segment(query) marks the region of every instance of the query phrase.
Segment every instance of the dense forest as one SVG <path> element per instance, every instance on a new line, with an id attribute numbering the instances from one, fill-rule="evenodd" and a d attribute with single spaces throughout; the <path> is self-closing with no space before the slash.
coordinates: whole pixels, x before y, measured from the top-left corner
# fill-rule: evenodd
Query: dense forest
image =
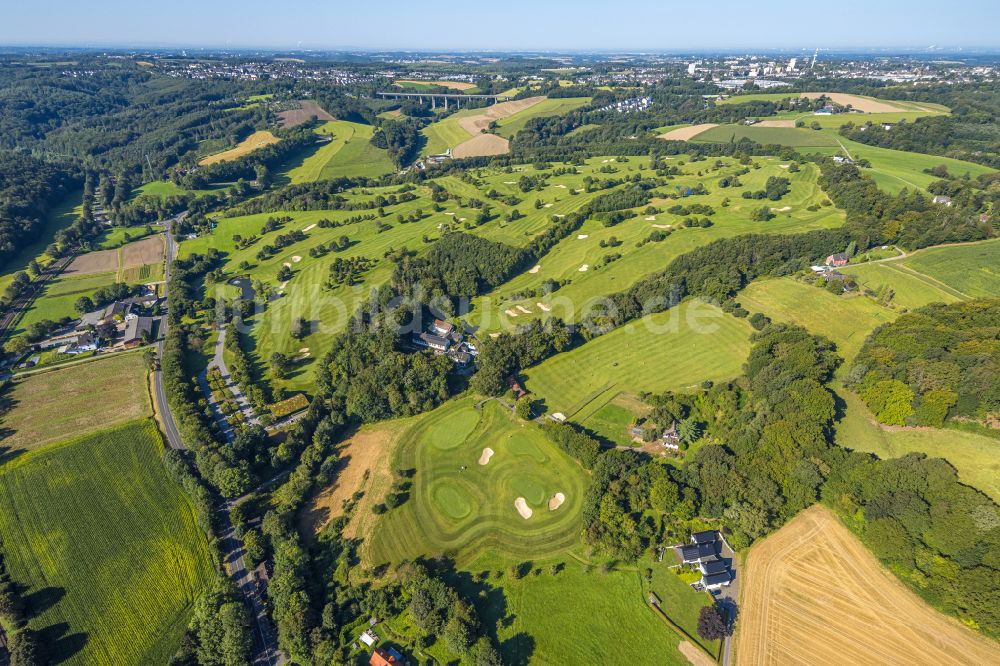
<path id="1" fill-rule="evenodd" d="M 964 419 L 976 421 L 995 419 L 1000 412 L 1000 300 L 993 299 L 951 304 L 933 304 L 906 314 L 872 333 L 854 362 L 849 381 L 881 423 L 894 425 L 913 425 L 941 427 L 947 419 Z"/>
<path id="2" fill-rule="evenodd" d="M 71 187 L 78 184 L 81 180 L 63 167 L 41 161 L 27 155 L 0 150 L 0 265 L 21 248 L 40 239 L 45 219 L 54 206 L 62 202 Z"/>

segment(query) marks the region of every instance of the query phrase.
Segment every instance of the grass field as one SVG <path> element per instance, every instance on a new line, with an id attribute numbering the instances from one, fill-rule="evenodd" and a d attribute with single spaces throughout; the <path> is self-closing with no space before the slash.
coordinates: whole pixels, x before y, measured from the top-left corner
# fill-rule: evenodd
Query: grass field
<path id="1" fill-rule="evenodd" d="M 885 570 L 857 538 L 827 509 L 818 505 L 804 511 L 778 531 L 753 546 L 748 552 L 741 580 L 740 618 L 735 637 L 735 658 L 739 664 L 791 663 L 830 664 L 883 664 L 887 663 L 934 664 L 983 664 L 1000 662 L 1000 646 L 932 609 Z"/>
<path id="2" fill-rule="evenodd" d="M 902 261 L 887 262 L 852 265 L 847 268 L 850 275 L 855 276 L 861 286 L 874 292 L 881 297 L 892 289 L 893 295 L 890 304 L 895 307 L 910 309 L 921 307 L 933 302 L 949 303 L 960 299 L 959 295 L 949 288 L 944 287 L 925 276 L 908 269 Z"/>
<path id="3" fill-rule="evenodd" d="M 390 248 L 424 252 L 441 233 L 442 224 L 461 229 L 479 212 L 450 199 L 442 204 L 443 211 L 434 213 L 428 187 L 416 188 L 417 200 L 386 207 L 388 230 L 379 231 L 374 220 L 335 228 L 318 227 L 320 219 L 346 220 L 359 213 L 351 210 L 292 211 L 219 219 L 214 233 L 181 243 L 180 256 L 215 248 L 224 254 L 226 275 L 246 275 L 278 288 L 277 273 L 282 264 L 291 263 L 293 275 L 280 298 L 273 300 L 257 315 L 247 349 L 265 368 L 267 359 L 274 350 L 294 355 L 307 346 L 311 352 L 279 385 L 291 390 L 312 391 L 314 363 L 371 288 L 386 283 L 394 265 L 382 256 Z M 716 180 L 740 167 L 732 160 L 721 160 L 721 168 L 708 161 L 681 165 L 684 175 L 674 180 L 679 187 L 704 183 L 711 193 L 685 200 L 712 205 L 716 211 L 712 227 L 680 229 L 664 241 L 635 246 L 659 227 L 677 224 L 682 218 L 665 212 L 650 220 L 643 214 L 611 228 L 589 219 L 578 232 L 561 241 L 542 259 L 539 270 L 522 274 L 476 302 L 468 320 L 490 331 L 547 314 L 537 303 L 544 301 L 553 314 L 572 322 L 594 297 L 627 288 L 641 278 L 667 265 L 672 258 L 715 239 L 753 232 L 790 233 L 842 225 L 843 213 L 831 207 L 806 210 L 826 198 L 817 185 L 817 170 L 808 164 L 798 173 L 789 173 L 776 158 L 758 158 L 759 168 L 741 177 L 747 188 L 761 189 L 770 175 L 786 174 L 792 182 L 791 192 L 775 205 L 789 208 L 767 223 L 748 222 L 749 211 L 759 203 L 740 199 L 739 192 L 716 189 Z M 521 192 L 516 183 L 522 174 L 542 173 L 531 167 L 474 170 L 477 186 L 453 176 L 439 177 L 435 182 L 462 199 L 483 199 L 490 189 L 522 200 L 514 206 L 492 201 L 497 218 L 470 231 L 495 241 L 522 246 L 551 226 L 551 216 L 568 215 L 607 191 L 571 193 L 582 188 L 586 177 L 606 177 L 600 170 L 611 168 L 618 176 L 648 175 L 648 157 L 618 163 L 610 158 L 592 158 L 575 173 L 549 177 L 541 191 Z M 358 285 L 323 288 L 334 257 L 364 256 L 377 261 Z M 287 247 L 266 261 L 255 259 L 260 246 L 293 229 L 304 230 L 308 239 Z M 293 219 L 281 228 L 261 237 L 257 244 L 237 250 L 233 235 L 255 236 L 268 217 L 286 214 Z M 348 202 L 359 203 L 398 192 L 395 186 L 343 192 Z M 310 258 L 309 249 L 335 240 L 345 234 L 354 243 L 349 250 Z M 544 299 L 524 296 L 548 278 L 565 281 L 563 288 Z M 293 340 L 288 322 L 301 315 L 313 324 L 305 340 Z M 420 222 L 399 224 L 396 215 L 408 216 L 418 208 L 426 215 Z M 622 259 L 599 268 L 597 264 L 611 251 L 622 254 Z M 524 216 L 513 222 L 505 222 L 504 215 L 516 208 Z M 613 236 L 622 242 L 612 250 L 599 245 Z M 665 209 L 677 201 L 656 198 L 654 204 Z M 243 260 L 252 265 L 248 272 L 237 268 Z M 517 318 L 505 315 L 512 308 L 516 308 Z M 664 195 L 674 192 L 673 186 L 664 186 Z"/>
<path id="4" fill-rule="evenodd" d="M 165 664 L 174 653 L 189 620 L 192 604 L 212 572 L 207 542 L 195 523 L 192 507 L 168 477 L 161 463 L 163 444 L 152 420 L 143 420 L 29 453 L 0 466 L 0 530 L 8 569 L 13 579 L 26 586 L 29 605 L 37 609 L 28 626 L 41 633 L 40 641 L 51 652 L 52 664 Z"/>
<path id="5" fill-rule="evenodd" d="M 13 334 L 16 335 L 22 332 L 33 323 L 43 320 L 58 320 L 64 317 L 74 317 L 78 316 L 74 308 L 75 301 L 82 296 L 90 296 L 99 288 L 113 284 L 117 274 L 113 273 L 100 273 L 78 276 L 67 275 L 50 280 L 42 289 L 20 320 Z"/>
<path id="6" fill-rule="evenodd" d="M 525 127 L 530 119 L 564 115 L 591 102 L 591 98 L 583 97 L 581 98 L 557 98 L 547 99 L 513 116 L 498 121 L 498 132 L 502 137 L 511 138 L 519 131 Z"/>
<path id="7" fill-rule="evenodd" d="M 814 334 L 825 336 L 836 344 L 840 355 L 849 363 L 856 356 L 869 332 L 879 325 L 895 320 L 899 313 L 881 306 L 871 299 L 858 294 L 837 296 L 821 288 L 790 278 L 756 280 L 736 296 L 737 300 L 751 312 L 762 312 L 774 321 L 794 323 L 805 328 Z"/>
<path id="8" fill-rule="evenodd" d="M 131 199 L 143 195 L 163 197 L 187 194 L 193 194 L 197 197 L 218 192 L 229 186 L 229 184 L 222 184 L 212 185 L 203 190 L 189 190 L 181 187 L 170 181 L 163 180 L 159 181 L 151 181 L 132 191 Z"/>
<path id="9" fill-rule="evenodd" d="M 859 95 L 846 95 L 839 93 L 826 93 L 830 95 L 842 96 L 844 102 L 851 102 L 855 108 L 866 108 L 865 103 L 873 103 L 879 106 L 889 106 L 904 112 L 921 112 L 927 114 L 935 114 L 948 113 L 949 109 L 945 105 L 923 102 L 913 102 L 901 100 L 887 100 Z M 787 98 L 805 96 L 814 96 L 821 93 L 778 92 L 774 93 L 759 93 L 755 92 L 730 96 L 723 100 L 715 102 L 719 105 L 739 104 L 754 101 L 780 101 Z M 866 117 L 874 114 L 866 113 L 864 114 L 844 114 L 843 117 Z"/>
<path id="10" fill-rule="evenodd" d="M 442 154 L 448 149 L 456 146 L 470 139 L 470 134 L 458 124 L 458 120 L 464 117 L 470 117 L 482 114 L 485 110 L 481 109 L 465 109 L 458 111 L 444 119 L 434 122 L 422 129 L 421 133 L 426 139 L 425 145 L 421 151 L 422 155 Z"/>
<path id="11" fill-rule="evenodd" d="M 1000 297 L 1000 241 L 993 240 L 973 244 L 925 249 L 900 262 L 907 268 L 916 271 L 953 289 L 970 298 L 981 297 Z"/>
<path id="12" fill-rule="evenodd" d="M 665 312 L 648 316 L 586 343 L 571 351 L 559 354 L 524 372 L 527 388 L 543 400 L 548 409 L 582 422 L 621 391 L 636 393 L 647 391 L 657 392 L 690 388 L 705 380 L 725 380 L 737 376 L 749 352 L 750 326 L 746 322 L 724 314 L 713 306 L 693 300 Z"/>
<path id="13" fill-rule="evenodd" d="M 57 203 L 46 218 L 37 236 L 37 240 L 24 247 L 3 263 L 0 267 L 0 293 L 7 288 L 16 273 L 25 270 L 32 260 L 37 260 L 41 265 L 46 265 L 52 261 L 45 253 L 47 246 L 53 242 L 56 232 L 68 226 L 82 215 L 82 189 L 70 193 L 62 201 Z"/>
<path id="14" fill-rule="evenodd" d="M 486 402 L 479 412 L 470 398 L 451 402 L 427 415 L 408 431 L 393 459 L 394 468 L 415 470 L 408 501 L 381 517 L 372 533 L 364 559 L 372 563 L 392 562 L 419 556 L 453 552 L 461 563 L 487 552 L 501 553 L 508 558 L 539 558 L 555 556 L 576 545 L 580 537 L 580 512 L 586 488 L 586 473 L 554 445 L 534 423 L 519 422 L 495 401 Z M 514 501 L 521 496 L 534 513 L 527 520 L 520 515 Z M 556 510 L 548 510 L 549 499 L 561 491 L 566 501 Z M 478 463 L 486 447 L 495 451 L 487 464 Z"/>
<path id="15" fill-rule="evenodd" d="M 694 136 L 691 141 L 698 143 L 727 143 L 731 141 L 746 138 L 762 144 L 776 144 L 799 148 L 821 146 L 836 146 L 836 140 L 823 132 L 802 128 L 763 127 L 752 125 L 748 126 L 744 125 L 728 124 L 711 128 Z"/>
<path id="16" fill-rule="evenodd" d="M 666 212 L 651 216 L 645 215 L 641 206 L 637 216 L 609 228 L 590 218 L 576 233 L 562 240 L 539 261 L 538 271 L 521 274 L 488 295 L 475 300 L 468 320 L 492 332 L 536 318 L 555 315 L 573 323 L 602 295 L 624 290 L 642 278 L 666 267 L 673 258 L 717 239 L 748 233 L 799 233 L 814 229 L 842 226 L 843 212 L 831 206 L 812 211 L 807 208 L 826 199 L 817 182 L 817 170 L 811 165 L 805 165 L 800 172 L 788 172 L 776 158 L 757 158 L 760 168 L 740 177 L 745 187 L 734 190 L 717 188 L 719 178 L 739 168 L 733 160 L 722 159 L 719 169 L 711 161 L 682 164 L 683 175 L 674 180 L 677 187 L 704 185 L 710 194 L 679 199 L 653 199 L 653 205 L 665 210 L 675 204 L 697 203 L 711 205 L 715 211 L 710 228 L 677 228 L 667 239 L 636 246 L 652 233 L 665 227 L 675 227 L 683 218 Z M 505 227 L 508 234 L 526 226 L 522 234 L 526 236 L 544 228 L 546 215 L 570 213 L 586 203 L 586 193 L 570 197 L 569 190 L 582 187 L 581 177 L 611 162 L 596 158 L 589 161 L 590 169 L 579 174 L 552 177 L 539 196 L 553 207 L 541 209 L 540 225 L 530 207 L 527 218 Z M 780 201 L 771 205 L 780 211 L 768 222 L 750 222 L 751 211 L 761 205 L 759 201 L 741 199 L 740 191 L 762 189 L 769 176 L 788 177 L 792 190 Z M 621 174 L 647 174 L 648 161 L 633 157 L 629 163 L 615 165 Z M 508 174 L 505 179 L 490 179 L 490 184 L 502 193 L 518 191 L 506 182 L 516 181 L 520 174 Z M 538 293 L 546 279 L 563 282 L 559 290 L 546 297 L 526 296 L 532 292 Z M 614 252 L 622 257 L 602 267 L 603 258 Z M 621 242 L 616 248 L 604 247 L 614 238 Z M 530 192 L 529 202 L 537 195 Z"/>
<path id="17" fill-rule="evenodd" d="M 226 161 L 234 160 L 244 156 L 260 148 L 279 142 L 280 140 L 267 130 L 256 131 L 244 139 L 236 146 L 228 150 L 208 156 L 200 160 L 199 164 L 204 166 Z"/>
<path id="18" fill-rule="evenodd" d="M 632 438 L 629 432 L 629 427 L 638 417 L 643 416 L 651 410 L 636 397 L 626 393 L 620 393 L 588 416 L 582 425 L 600 437 L 619 446 L 632 446 Z"/>
<path id="19" fill-rule="evenodd" d="M 0 417 L 0 432 L 4 433 L 0 447 L 0 461 L 12 452 L 35 449 L 56 441 L 84 434 L 151 414 L 146 379 L 147 373 L 141 353 L 122 353 L 107 358 L 33 375 L 9 385 L 3 394 L 4 412 Z"/>
<path id="20" fill-rule="evenodd" d="M 896 428 L 884 429 L 878 425 L 863 402 L 851 391 L 838 385 L 836 391 L 845 402 L 846 408 L 843 419 L 837 423 L 835 437 L 837 444 L 846 448 L 873 453 L 882 458 L 892 458 L 915 452 L 921 452 L 933 457 L 944 458 L 954 466 L 963 482 L 984 492 L 1000 503 L 1000 440 L 977 434 L 954 429 L 916 428 Z"/>
<path id="21" fill-rule="evenodd" d="M 627 567 L 613 568 L 605 574 L 573 557 L 565 557 L 530 560 L 541 573 L 515 580 L 506 573 L 497 581 L 489 581 L 491 588 L 485 597 L 478 597 L 482 585 L 474 582 L 468 574 L 460 575 L 459 588 L 475 601 L 482 619 L 489 627 L 499 620 L 498 638 L 505 664 L 563 664 L 571 654 L 574 662 L 584 664 L 650 664 L 650 655 L 656 655 L 655 663 L 670 666 L 685 666 L 689 663 L 677 650 L 679 639 L 645 602 L 639 573 Z M 691 614 L 697 617 L 698 608 L 709 598 L 688 588 L 664 599 L 664 609 L 682 625 L 690 625 Z M 507 560 L 485 553 L 466 567 L 469 572 L 505 570 Z M 564 567 L 556 575 L 549 572 L 553 564 Z"/>
<path id="22" fill-rule="evenodd" d="M 848 140 L 830 131 L 824 131 L 823 134 L 829 134 L 839 145 L 811 148 L 809 152 L 817 152 L 831 155 L 844 152 L 844 147 L 853 159 L 868 159 L 872 166 L 863 170 L 865 174 L 870 175 L 883 190 L 894 194 L 906 188 L 912 191 L 916 189 L 924 189 L 932 182 L 939 179 L 924 171 L 940 165 L 945 165 L 953 176 L 961 176 L 968 174 L 973 177 L 995 171 L 989 167 L 956 159 L 870 146 Z"/>
<path id="23" fill-rule="evenodd" d="M 396 170 L 386 150 L 377 148 L 370 143 L 374 130 L 374 126 L 338 120 L 325 122 L 316 130 L 318 134 L 328 136 L 332 139 L 284 174 L 292 184 L 349 176 L 377 177 Z"/>

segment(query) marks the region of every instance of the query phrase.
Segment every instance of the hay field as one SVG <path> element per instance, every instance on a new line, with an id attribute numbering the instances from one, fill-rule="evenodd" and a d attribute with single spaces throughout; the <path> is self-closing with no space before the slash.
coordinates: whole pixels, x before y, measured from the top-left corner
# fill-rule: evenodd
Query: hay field
<path id="1" fill-rule="evenodd" d="M 5 434 L 0 446 L 0 459 L 5 454 L 39 448 L 56 441 L 93 432 L 114 425 L 151 415 L 146 379 L 147 373 L 141 353 L 121 353 L 106 358 L 33 375 L 13 382 L 4 394 L 5 410 L 0 416 L 0 429 Z"/>
<path id="2" fill-rule="evenodd" d="M 812 100 L 824 96 L 840 106 L 850 106 L 864 113 L 886 113 L 911 109 L 904 103 L 898 103 L 891 101 L 881 100 L 871 97 L 845 93 L 829 92 L 807 92 L 801 94 L 801 97 Z"/>
<path id="3" fill-rule="evenodd" d="M 305 506 L 299 516 L 300 531 L 304 534 L 318 533 L 332 520 L 344 514 L 344 502 L 351 499 L 358 492 L 364 493 L 343 532 L 350 538 L 367 534 L 377 518 L 372 511 L 372 506 L 379 503 L 392 484 L 391 462 L 395 449 L 403 435 L 416 419 L 398 419 L 363 427 L 337 446 L 336 452 L 339 459 L 339 466 L 334 483 L 319 490 Z"/>
<path id="4" fill-rule="evenodd" d="M 686 126 L 671 130 L 660 135 L 659 138 L 666 140 L 686 141 L 691 139 L 700 134 L 717 126 L 714 122 L 694 125 Z"/>
<path id="5" fill-rule="evenodd" d="M 509 144 L 508 140 L 499 136 L 491 134 L 480 134 L 454 147 L 452 155 L 456 158 L 499 155 L 506 154 L 509 149 Z"/>
<path id="6" fill-rule="evenodd" d="M 741 581 L 740 619 L 735 638 L 735 653 L 739 664 L 877 665 L 892 663 L 943 665 L 1000 663 L 1000 646 L 932 609 L 891 575 L 830 510 L 818 505 L 808 508 L 775 533 L 756 544 L 748 551 Z"/>
<path id="7" fill-rule="evenodd" d="M 119 267 L 118 249 L 113 249 L 88 252 L 75 258 L 63 273 L 64 276 L 75 276 L 99 273 L 116 272 Z"/>
<path id="8" fill-rule="evenodd" d="M 335 120 L 335 118 L 319 106 L 317 102 L 310 100 L 303 100 L 298 103 L 298 108 L 291 109 L 278 113 L 279 125 L 284 128 L 290 128 L 305 123 L 315 116 L 320 120 L 327 121 Z"/>
<path id="9" fill-rule="evenodd" d="M 256 131 L 247 137 L 236 146 L 229 150 L 205 157 L 199 161 L 200 165 L 205 166 L 215 164 L 221 162 L 234 160 L 244 156 L 260 148 L 277 143 L 281 140 L 266 129 L 261 131 Z"/>
<path id="10" fill-rule="evenodd" d="M 3 542 L 5 562 L 12 578 L 25 586 L 37 612 L 27 626 L 38 632 L 53 664 L 165 664 L 176 651 L 191 616 L 193 603 L 213 573 L 210 551 L 204 535 L 197 526 L 193 509 L 178 486 L 168 477 L 162 462 L 163 443 L 152 419 L 145 419 L 25 454 L 0 465 L 0 538 Z"/>
<path id="11" fill-rule="evenodd" d="M 543 102 L 547 98 L 542 95 L 523 99 L 497 103 L 480 110 L 476 115 L 468 116 L 458 119 L 459 125 L 472 136 L 479 134 L 484 129 L 488 128 L 491 123 L 513 116 Z"/>
<path id="12" fill-rule="evenodd" d="M 648 316 L 590 341 L 570 351 L 559 354 L 523 372 L 527 389 L 543 400 L 550 412 L 561 412 L 568 417 L 588 415 L 622 391 L 637 393 L 645 391 L 657 392 L 692 388 L 704 380 L 727 380 L 737 376 L 749 352 L 751 328 L 747 322 L 723 313 L 717 307 L 691 299 L 665 312 Z"/>
<path id="13" fill-rule="evenodd" d="M 396 85 L 403 84 L 408 84 L 410 85 L 400 87 L 425 88 L 428 86 L 437 86 L 449 88 L 454 90 L 463 91 L 476 87 L 473 83 L 455 81 L 439 80 L 428 81 L 422 80 L 415 80 L 399 79 L 394 82 Z"/>
<path id="14" fill-rule="evenodd" d="M 373 564 L 447 552 L 457 553 L 458 561 L 464 561 L 489 551 L 508 557 L 543 558 L 563 552 L 579 543 L 581 524 L 580 516 L 588 475 L 545 436 L 536 424 L 518 421 L 496 401 L 486 402 L 479 411 L 471 398 L 450 402 L 425 416 L 406 432 L 393 459 L 394 468 L 415 470 L 407 501 L 382 516 L 371 533 L 362 559 Z M 522 518 L 515 506 L 515 499 L 523 498 L 534 513 L 528 519 Z M 565 494 L 565 502 L 556 510 L 547 509 L 548 500 L 558 491 Z M 485 447 L 496 452 L 486 465 L 477 464 Z"/>

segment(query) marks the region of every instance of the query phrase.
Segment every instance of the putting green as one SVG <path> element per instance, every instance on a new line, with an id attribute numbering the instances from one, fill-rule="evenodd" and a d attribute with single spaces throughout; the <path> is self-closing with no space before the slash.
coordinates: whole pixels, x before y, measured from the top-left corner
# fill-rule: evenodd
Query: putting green
<path id="1" fill-rule="evenodd" d="M 454 449 L 461 445 L 466 438 L 471 434 L 478 424 L 480 419 L 480 413 L 471 406 L 449 414 L 428 431 L 429 441 L 437 448 L 444 450 Z"/>
<path id="2" fill-rule="evenodd" d="M 468 494 L 454 483 L 438 484 L 432 491 L 433 502 L 435 506 L 450 518 L 455 519 L 462 519 L 471 513 L 472 509 L 472 505 Z"/>
<path id="3" fill-rule="evenodd" d="M 562 553 L 578 544 L 582 525 L 580 513 L 587 484 L 587 474 L 546 437 L 537 424 L 521 422 L 496 401 L 486 402 L 478 412 L 471 397 L 446 404 L 421 418 L 403 436 L 393 462 L 395 467 L 415 470 L 409 501 L 380 517 L 362 554 L 367 565 L 448 553 L 463 561 L 477 556 L 486 549 L 502 557 L 540 557 Z M 535 513 L 530 519 L 521 518 L 513 502 L 522 496 Z M 558 511 L 547 511 L 547 499 L 560 491 L 567 498 Z M 486 466 L 477 463 L 486 446 L 497 452 Z"/>

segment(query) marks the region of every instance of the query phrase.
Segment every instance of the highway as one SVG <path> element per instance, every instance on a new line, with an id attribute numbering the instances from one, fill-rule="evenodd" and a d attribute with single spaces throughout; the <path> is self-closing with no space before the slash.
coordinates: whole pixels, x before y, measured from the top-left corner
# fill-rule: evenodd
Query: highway
<path id="1" fill-rule="evenodd" d="M 262 593 L 258 588 L 255 576 L 248 572 L 244 563 L 242 542 L 235 533 L 229 517 L 233 501 L 226 501 L 220 508 L 220 533 L 219 546 L 224 562 L 232 580 L 244 597 L 251 611 L 253 630 L 252 664 L 278 666 L 287 662 L 287 657 L 278 649 L 276 633 L 266 609 L 266 603 Z M 158 366 L 154 372 L 154 394 L 168 446 L 181 451 L 186 448 L 177 429 L 168 405 L 162 377 L 162 372 Z M 173 224 L 188 215 L 186 211 L 165 223 L 165 251 L 166 259 L 164 283 L 166 288 L 170 279 L 170 266 L 176 255 L 177 247 L 173 237 Z M 161 321 L 161 335 L 157 347 L 158 358 L 162 361 L 164 342 L 168 324 L 165 314 Z"/>

